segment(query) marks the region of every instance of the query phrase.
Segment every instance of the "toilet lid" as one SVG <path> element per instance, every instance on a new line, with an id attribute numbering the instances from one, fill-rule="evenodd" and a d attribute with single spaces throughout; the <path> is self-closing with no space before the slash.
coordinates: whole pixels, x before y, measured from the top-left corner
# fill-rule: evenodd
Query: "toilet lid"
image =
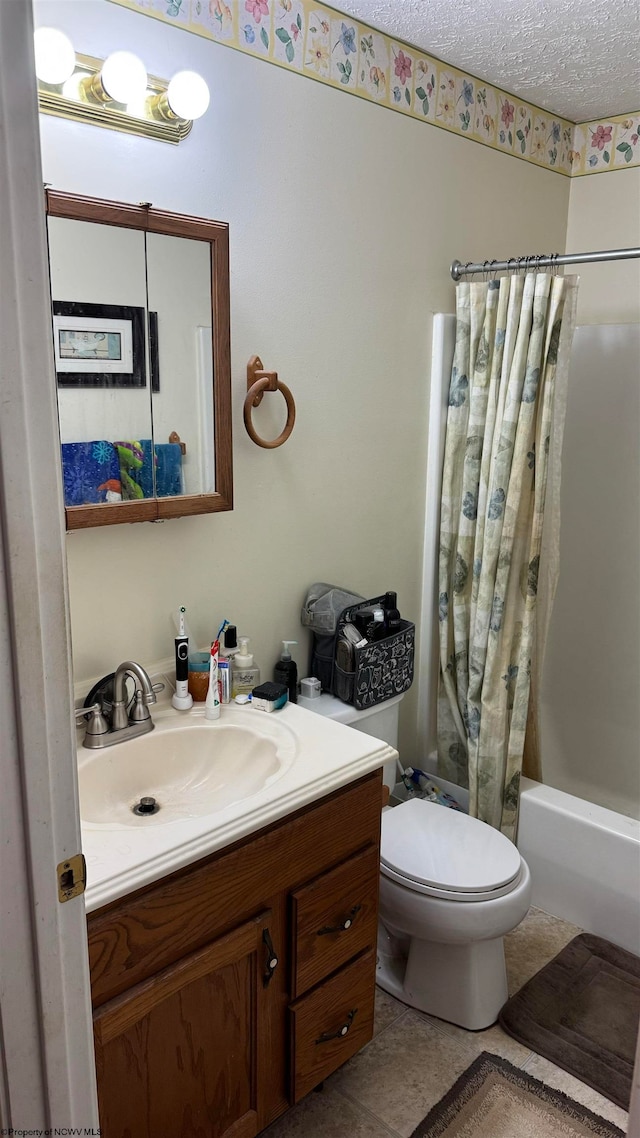
<path id="1" fill-rule="evenodd" d="M 507 837 L 487 824 L 465 814 L 424 799 L 410 799 L 383 813 L 381 843 L 381 866 L 383 874 L 386 867 L 395 875 L 431 888 L 469 894 L 485 893 L 502 888 L 517 877 L 521 866 L 520 853 Z"/>

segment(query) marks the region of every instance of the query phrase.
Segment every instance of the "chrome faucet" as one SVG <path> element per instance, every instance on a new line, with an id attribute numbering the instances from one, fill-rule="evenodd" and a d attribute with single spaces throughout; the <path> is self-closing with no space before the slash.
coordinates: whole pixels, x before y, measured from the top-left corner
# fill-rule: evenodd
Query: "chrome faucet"
<path id="1" fill-rule="evenodd" d="M 113 698 L 110 723 L 104 712 L 102 705 L 98 702 L 89 707 L 76 709 L 76 718 L 89 715 L 82 746 L 92 749 L 107 747 L 153 730 L 154 726 L 148 707 L 156 702 L 156 692 L 163 689 L 163 684 L 152 685 L 149 675 L 140 665 L 133 661 L 128 660 L 119 665 L 114 675 L 113 686 Z M 129 716 L 127 709 L 125 680 L 127 675 L 131 675 L 136 681 L 135 704 Z"/>

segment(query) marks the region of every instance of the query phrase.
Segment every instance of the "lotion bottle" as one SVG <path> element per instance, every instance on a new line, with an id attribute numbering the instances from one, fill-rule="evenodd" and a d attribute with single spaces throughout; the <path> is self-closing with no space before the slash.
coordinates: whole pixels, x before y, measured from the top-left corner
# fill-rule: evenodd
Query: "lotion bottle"
<path id="1" fill-rule="evenodd" d="M 239 695 L 249 695 L 260 682 L 260 669 L 255 665 L 253 654 L 248 652 L 249 637 L 239 637 L 239 649 L 232 659 L 231 674 L 231 694 L 233 699 Z"/>

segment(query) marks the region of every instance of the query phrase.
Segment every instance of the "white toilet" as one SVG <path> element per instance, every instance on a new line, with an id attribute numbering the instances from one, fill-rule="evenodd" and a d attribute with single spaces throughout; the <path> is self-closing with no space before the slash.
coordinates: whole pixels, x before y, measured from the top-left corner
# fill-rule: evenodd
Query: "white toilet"
<path id="1" fill-rule="evenodd" d="M 465 814 L 422 799 L 411 799 L 383 811 L 381 843 L 380 916 L 378 940 L 377 984 L 404 1003 L 470 1030 L 480 1030 L 493 1024 L 508 995 L 502 938 L 522 921 L 531 903 L 531 881 L 528 867 L 515 846 L 501 832 Z M 303 705 L 380 739 L 396 748 L 400 696 L 361 713 L 331 696 L 324 695 Z M 395 771 L 385 768 L 385 784 L 392 786 L 397 780 Z"/>

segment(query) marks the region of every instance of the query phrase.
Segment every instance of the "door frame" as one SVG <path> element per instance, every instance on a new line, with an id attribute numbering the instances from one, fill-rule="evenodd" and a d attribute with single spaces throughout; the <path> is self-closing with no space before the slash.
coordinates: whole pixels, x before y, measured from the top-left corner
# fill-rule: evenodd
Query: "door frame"
<path id="1" fill-rule="evenodd" d="M 85 910 L 82 895 L 63 904 L 58 900 L 57 865 L 80 851 L 75 728 L 72 716 L 71 658 L 60 459 L 51 330 L 51 311 L 33 47 L 33 14 L 30 0 L 0 3 L 0 307 L 0 810 L 2 870 L 0 878 L 0 1125 L 25 1130 L 80 1126 L 86 1134 L 98 1128 Z"/>

